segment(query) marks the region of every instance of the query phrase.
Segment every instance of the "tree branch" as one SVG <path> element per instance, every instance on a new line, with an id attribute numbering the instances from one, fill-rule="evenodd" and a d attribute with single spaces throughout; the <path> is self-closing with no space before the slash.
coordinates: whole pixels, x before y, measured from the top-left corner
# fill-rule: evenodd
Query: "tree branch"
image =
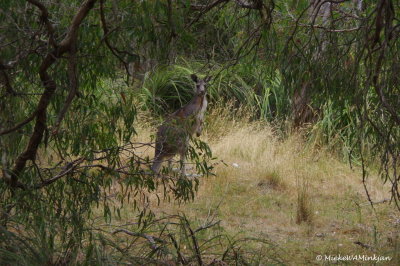
<path id="1" fill-rule="evenodd" d="M 216 6 L 222 3 L 230 1 L 231 0 L 215 0 L 215 1 L 209 4 L 203 5 L 198 5 L 194 4 L 190 5 L 190 9 L 195 10 L 193 11 L 198 11 L 207 12 Z"/>
<path id="2" fill-rule="evenodd" d="M 109 31 L 105 17 L 104 12 L 104 0 L 101 0 L 100 3 L 100 16 L 101 24 L 103 31 L 104 35 L 103 40 L 105 41 L 106 45 L 114 56 L 123 64 L 126 71 L 129 75 L 129 67 L 128 63 L 117 53 L 121 53 L 117 49 L 113 47 L 109 41 L 108 36 L 110 32 Z"/>
<path id="3" fill-rule="evenodd" d="M 37 184 L 32 187 L 35 189 L 40 189 L 44 187 L 53 183 L 59 179 L 70 173 L 80 164 L 84 161 L 84 158 L 81 158 L 67 164 L 61 172 L 57 175 L 53 177 L 43 181 L 42 183 Z"/>
<path id="4" fill-rule="evenodd" d="M 78 92 L 78 83 L 76 69 L 77 62 L 76 53 L 76 42 L 71 45 L 70 57 L 68 59 L 68 74 L 70 85 L 70 90 L 64 105 L 62 109 L 58 115 L 56 123 L 53 130 L 53 134 L 56 134 L 67 111 Z"/>
<path id="5" fill-rule="evenodd" d="M 357 31 L 361 29 L 361 27 L 350 28 L 346 29 L 330 29 L 324 26 L 319 25 L 315 25 L 299 24 L 299 26 L 303 27 L 307 27 L 320 29 L 323 30 L 327 32 L 334 32 L 338 33 L 343 32 L 352 32 Z"/>
<path id="6" fill-rule="evenodd" d="M 141 237 L 146 239 L 149 243 L 151 248 L 156 251 L 156 250 L 160 250 L 160 246 L 157 245 L 156 241 L 160 243 L 165 243 L 165 241 L 161 239 L 147 234 L 134 232 L 124 229 L 118 229 L 113 232 L 112 233 L 112 234 L 116 234 L 122 232 L 131 236 L 137 237 Z"/>
<path id="7" fill-rule="evenodd" d="M 28 160 L 34 160 L 40 143 L 41 143 L 46 126 L 47 116 L 47 108 L 56 89 L 56 83 L 50 76 L 47 71 L 56 61 L 63 54 L 71 49 L 72 45 L 76 42 L 78 29 L 83 20 L 94 5 L 97 0 L 86 0 L 81 6 L 72 20 L 66 36 L 54 50 L 48 53 L 39 68 L 39 75 L 45 89 L 39 101 L 36 113 L 36 123 L 28 144 L 24 152 L 17 157 L 14 167 L 11 173 L 11 186 L 17 187 L 18 177 L 24 169 Z M 38 3 L 36 0 L 32 2 Z"/>
<path id="8" fill-rule="evenodd" d="M 5 67 L 4 69 L 2 68 L 3 64 L 0 63 L 0 74 L 2 78 L 1 82 L 5 85 L 6 91 L 8 94 L 15 95 L 17 94 L 15 90 L 12 88 L 10 80 L 5 70 Z"/>
<path id="9" fill-rule="evenodd" d="M 35 118 L 36 114 L 37 111 L 35 111 L 27 118 L 25 120 L 14 126 L 12 128 L 6 129 L 0 132 L 0 136 L 8 134 L 13 132 L 17 130 L 30 122 Z"/>
<path id="10" fill-rule="evenodd" d="M 49 42 L 55 49 L 56 45 L 56 42 L 54 38 L 54 35 L 55 31 L 53 26 L 49 20 L 49 14 L 47 8 L 40 2 L 36 0 L 27 0 L 27 2 L 32 3 L 30 4 L 34 5 L 39 8 L 41 12 L 41 16 L 40 18 L 42 22 L 46 25 L 47 30 L 49 34 Z"/>
<path id="11" fill-rule="evenodd" d="M 379 78 L 382 65 L 382 62 L 385 56 L 386 42 L 385 43 L 381 49 L 381 52 L 378 58 L 375 69 L 375 72 L 372 78 L 373 83 L 374 85 L 375 91 L 379 97 L 379 99 L 382 105 L 391 115 L 394 121 L 399 125 L 400 125 L 400 116 L 397 114 L 396 109 L 387 102 L 386 98 L 379 81 Z"/>
<path id="12" fill-rule="evenodd" d="M 255 1 L 239 0 L 235 0 L 236 4 L 243 8 L 252 9 L 260 9 L 262 6 L 262 1 Z"/>

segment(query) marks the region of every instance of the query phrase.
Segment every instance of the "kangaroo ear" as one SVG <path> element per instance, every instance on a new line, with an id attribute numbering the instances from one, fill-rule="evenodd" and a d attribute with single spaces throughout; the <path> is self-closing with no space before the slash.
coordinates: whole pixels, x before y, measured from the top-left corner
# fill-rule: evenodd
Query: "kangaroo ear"
<path id="1" fill-rule="evenodd" d="M 198 82 L 198 78 L 196 74 L 192 74 L 191 77 L 192 80 L 197 83 Z"/>
<path id="2" fill-rule="evenodd" d="M 206 82 L 209 82 L 211 80 L 212 76 L 205 76 L 207 77 L 203 80 Z"/>

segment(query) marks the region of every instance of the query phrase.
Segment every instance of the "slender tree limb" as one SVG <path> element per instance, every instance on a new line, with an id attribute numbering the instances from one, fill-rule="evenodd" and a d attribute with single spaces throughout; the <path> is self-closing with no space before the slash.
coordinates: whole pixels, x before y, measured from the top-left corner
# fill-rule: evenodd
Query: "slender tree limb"
<path id="1" fill-rule="evenodd" d="M 231 0 L 216 0 L 211 3 L 205 5 L 201 5 L 195 4 L 190 5 L 190 9 L 196 11 L 201 11 L 205 13 L 206 12 L 207 12 L 218 5 L 222 3 L 230 1 Z"/>
<path id="2" fill-rule="evenodd" d="M 30 122 L 35 118 L 37 111 L 35 111 L 27 118 L 23 121 L 12 127 L 13 128 L 6 129 L 0 132 L 0 136 L 8 134 L 13 132 L 19 129 Z"/>
<path id="3" fill-rule="evenodd" d="M 206 4 L 191 4 L 190 7 L 191 10 L 198 11 L 207 12 L 215 7 L 220 4 L 225 2 L 229 2 L 231 0 L 216 0 L 212 2 L 210 1 Z M 234 1 L 239 7 L 249 9 L 257 9 L 255 10 L 261 9 L 263 5 L 262 1 L 258 0 L 253 1 L 245 0 L 234 0 Z"/>
<path id="4" fill-rule="evenodd" d="M 348 0 L 317 0 L 314 2 L 309 1 L 312 3 L 309 5 L 314 6 L 314 7 L 312 11 L 312 23 L 310 24 L 314 25 L 315 23 L 316 18 L 320 13 L 320 9 L 321 9 L 323 5 L 328 4 L 338 4 L 350 1 Z"/>
<path id="5" fill-rule="evenodd" d="M 199 247 L 198 242 L 196 238 L 195 233 L 191 227 L 190 228 L 190 224 L 186 217 L 183 217 L 183 219 L 186 224 L 186 226 L 189 231 L 190 237 L 191 237 L 194 248 L 196 255 L 197 261 L 199 265 L 204 265 L 201 256 L 201 252 Z"/>
<path id="6" fill-rule="evenodd" d="M 387 102 L 386 97 L 383 91 L 379 81 L 379 77 L 381 69 L 383 59 L 384 59 L 385 50 L 386 46 L 386 42 L 383 48 L 382 48 L 376 64 L 375 73 L 372 79 L 374 86 L 375 91 L 379 97 L 379 99 L 382 105 L 391 115 L 394 121 L 400 126 L 400 117 L 397 113 L 395 109 Z"/>
<path id="7" fill-rule="evenodd" d="M 94 5 L 97 0 L 86 0 L 81 6 L 73 18 L 66 36 L 54 50 L 48 53 L 39 68 L 39 75 L 45 89 L 39 101 L 36 114 L 36 121 L 33 132 L 31 136 L 28 144 L 24 152 L 17 157 L 14 167 L 11 173 L 11 186 L 17 187 L 19 176 L 24 169 L 28 160 L 34 160 L 40 143 L 41 143 L 46 126 L 47 116 L 47 108 L 56 89 L 56 83 L 50 76 L 47 71 L 56 61 L 63 54 L 71 49 L 71 45 L 76 42 L 78 29 L 83 20 Z"/>
<path id="8" fill-rule="evenodd" d="M 193 232 L 196 233 L 197 233 L 203 230 L 205 230 L 209 228 L 216 226 L 214 225 L 219 225 L 221 221 L 222 220 L 219 220 L 215 222 L 211 222 L 205 225 L 203 225 L 198 228 Z"/>
<path id="9" fill-rule="evenodd" d="M 114 56 L 123 64 L 125 69 L 128 74 L 129 72 L 129 64 L 119 55 L 120 51 L 119 51 L 114 47 L 113 47 L 109 41 L 108 37 L 110 33 L 107 24 L 105 17 L 104 10 L 104 0 L 101 0 L 100 3 L 100 16 L 101 24 L 103 31 L 104 35 L 103 40 L 104 40 L 106 45 Z"/>
<path id="10" fill-rule="evenodd" d="M 40 16 L 41 21 L 45 24 L 49 35 L 49 42 L 54 48 L 57 46 L 54 38 L 55 32 L 55 30 L 52 24 L 49 19 L 49 13 L 46 7 L 40 2 L 36 0 L 27 0 L 27 2 L 32 3 L 30 4 L 34 5 L 40 9 L 41 13 L 41 18 Z"/>
<path id="11" fill-rule="evenodd" d="M 5 87 L 8 94 L 15 95 L 18 93 L 12 88 L 10 80 L 5 70 L 1 67 L 0 68 L 0 75 L 2 78 L 2 80 L 1 80 Z M 0 64 L 1 65 L 2 67 L 2 64 Z"/>
<path id="12" fill-rule="evenodd" d="M 168 234 L 168 235 L 170 238 L 173 244 L 178 256 L 178 258 L 177 258 L 179 262 L 183 265 L 187 265 L 187 261 L 183 254 L 180 251 L 179 245 L 178 244 L 176 240 L 172 234 Z"/>
<path id="13" fill-rule="evenodd" d="M 122 232 L 131 236 L 137 237 L 141 237 L 146 239 L 149 243 L 151 248 L 156 251 L 156 250 L 160 250 L 161 246 L 157 245 L 156 241 L 160 243 L 164 243 L 165 241 L 161 239 L 147 234 L 134 232 L 124 229 L 118 229 L 114 231 L 113 230 L 112 234 L 116 234 Z"/>
<path id="14" fill-rule="evenodd" d="M 57 133 L 61 123 L 65 116 L 65 115 L 71 104 L 76 95 L 77 95 L 78 91 L 77 69 L 76 64 L 77 66 L 76 49 L 76 43 L 73 43 L 71 46 L 70 56 L 68 60 L 68 74 L 70 86 L 69 92 L 65 103 L 62 109 L 58 115 L 56 123 L 53 129 L 53 134 Z"/>
<path id="15" fill-rule="evenodd" d="M 77 32 L 81 23 L 82 23 L 83 19 L 87 16 L 88 12 L 92 9 L 97 0 L 87 0 L 79 9 L 75 16 L 74 17 L 69 28 L 69 32 L 68 30 L 67 35 L 61 42 L 60 45 L 61 51 L 69 49 L 72 42 L 76 40 L 77 36 Z"/>
<path id="16" fill-rule="evenodd" d="M 338 33 L 343 32 L 352 32 L 357 31 L 361 29 L 361 27 L 350 28 L 346 29 L 330 29 L 324 26 L 316 25 L 299 24 L 299 26 L 303 27 L 307 27 L 321 29 L 327 32 L 334 32 Z"/>
<path id="17" fill-rule="evenodd" d="M 241 7 L 243 8 L 252 9 L 261 9 L 263 4 L 262 1 L 258 1 L 239 0 L 235 0 L 236 4 Z"/>
<path id="18" fill-rule="evenodd" d="M 84 160 L 84 158 L 80 158 L 68 164 L 67 164 L 61 172 L 55 176 L 46 180 L 45 180 L 42 182 L 33 186 L 33 189 L 40 189 L 55 182 L 59 179 L 73 172 Z"/>

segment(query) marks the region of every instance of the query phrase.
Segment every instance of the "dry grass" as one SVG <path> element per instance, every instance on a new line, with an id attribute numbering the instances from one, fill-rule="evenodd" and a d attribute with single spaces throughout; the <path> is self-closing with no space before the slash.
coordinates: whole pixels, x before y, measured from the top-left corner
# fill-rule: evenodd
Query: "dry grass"
<path id="1" fill-rule="evenodd" d="M 366 199 L 359 169 L 350 169 L 348 164 L 339 160 L 323 149 L 311 148 L 305 144 L 301 136 L 294 134 L 284 140 L 279 140 L 271 127 L 265 124 L 249 122 L 244 112 L 238 120 L 228 109 L 217 108 L 209 115 L 205 135 L 201 138 L 208 142 L 215 156 L 223 161 L 216 166 L 215 171 L 216 176 L 202 179 L 198 194 L 194 202 L 179 205 L 175 203 L 162 203 L 153 207 L 157 213 L 169 213 L 183 212 L 192 219 L 204 219 L 212 213 L 222 220 L 222 226 L 230 234 L 270 239 L 284 250 L 282 256 L 291 265 L 317 264 L 315 257 L 320 254 L 341 255 L 373 254 L 394 257 L 389 264 L 396 265 L 400 259 L 400 243 L 399 236 L 400 218 L 393 205 L 386 203 L 376 204 L 376 214 Z M 376 175 L 371 175 L 368 181 L 368 186 L 373 202 L 379 202 L 390 197 L 388 186 L 383 185 Z M 138 130 L 137 140 L 148 141 L 153 129 L 142 125 Z M 365 244 L 372 248 L 366 248 L 354 242 Z"/>

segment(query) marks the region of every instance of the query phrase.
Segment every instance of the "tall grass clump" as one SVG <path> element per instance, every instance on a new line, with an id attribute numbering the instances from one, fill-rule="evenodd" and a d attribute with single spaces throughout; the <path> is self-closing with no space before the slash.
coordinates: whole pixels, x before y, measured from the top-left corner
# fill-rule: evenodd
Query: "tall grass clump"
<path id="1" fill-rule="evenodd" d="M 186 104 L 192 96 L 193 92 L 193 82 L 190 77 L 191 74 L 195 72 L 192 68 L 182 66 L 178 66 L 164 66 L 159 68 L 153 73 L 145 76 L 143 86 L 139 89 L 138 96 L 141 100 L 140 101 L 147 110 L 150 110 L 156 114 L 161 114 L 166 111 L 170 112 Z"/>
<path id="2" fill-rule="evenodd" d="M 297 195 L 296 221 L 297 224 L 300 224 L 304 222 L 308 224 L 312 224 L 313 220 L 313 213 L 311 197 L 310 196 L 308 187 L 309 187 L 308 181 L 307 180 L 298 178 L 296 181 Z"/>
<path id="3" fill-rule="evenodd" d="M 193 94 L 193 81 L 189 78 L 192 73 L 203 75 L 211 75 L 213 79 L 209 83 L 207 87 L 208 91 L 209 99 L 211 103 L 234 102 L 233 108 L 237 108 L 240 106 L 252 110 L 252 119 L 258 119 L 270 121 L 284 117 L 288 112 L 289 100 L 281 84 L 281 77 L 279 71 L 265 72 L 266 65 L 260 61 L 256 61 L 251 67 L 247 64 L 239 64 L 225 69 L 222 65 L 215 64 L 207 70 L 202 69 L 203 63 L 194 61 L 185 61 L 181 60 L 179 63 L 169 66 L 160 66 L 153 72 L 146 75 L 142 87 L 138 89 L 138 96 L 146 109 L 151 111 L 158 115 L 175 110 L 188 102 Z"/>
<path id="4" fill-rule="evenodd" d="M 0 265 L 119 265 L 123 264 L 136 265 L 255 265 L 267 263 L 282 263 L 279 253 L 271 242 L 263 239 L 230 237 L 220 225 L 220 221 L 210 217 L 203 221 L 194 221 L 189 219 L 183 214 L 175 214 L 147 220 L 144 224 L 128 223 L 120 225 L 113 223 L 104 224 L 91 219 L 86 228 L 91 233 L 78 245 L 70 246 L 66 249 L 49 229 L 44 227 L 16 232 L 7 231 L 0 227 Z"/>

